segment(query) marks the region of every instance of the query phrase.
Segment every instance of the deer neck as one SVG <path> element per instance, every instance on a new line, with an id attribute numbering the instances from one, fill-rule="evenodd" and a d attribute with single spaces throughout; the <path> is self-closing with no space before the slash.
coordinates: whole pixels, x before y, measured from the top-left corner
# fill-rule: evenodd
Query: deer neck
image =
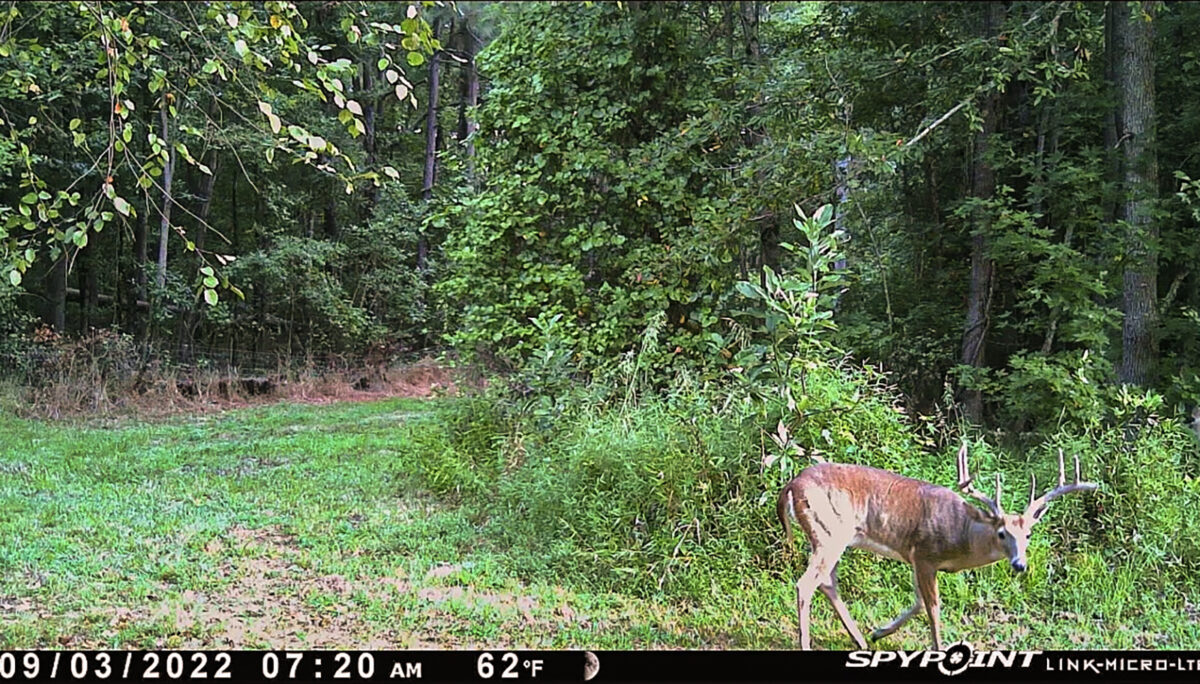
<path id="1" fill-rule="evenodd" d="M 955 571 L 988 565 L 1004 558 L 1006 552 L 996 543 L 996 530 L 994 525 L 977 515 L 970 515 L 964 521 L 962 532 L 962 538 L 964 542 L 963 554 L 946 565 L 943 569 Z M 971 505 L 964 503 L 967 507 Z"/>

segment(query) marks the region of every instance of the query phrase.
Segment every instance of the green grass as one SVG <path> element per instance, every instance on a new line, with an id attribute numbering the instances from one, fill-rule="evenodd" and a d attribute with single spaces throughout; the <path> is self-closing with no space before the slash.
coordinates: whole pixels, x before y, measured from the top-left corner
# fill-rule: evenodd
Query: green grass
<path id="1" fill-rule="evenodd" d="M 794 648 L 793 578 L 752 571 L 739 588 L 717 592 L 703 602 L 637 597 L 595 588 L 593 567 L 559 573 L 524 573 L 540 561 L 532 547 L 497 544 L 483 512 L 434 499 L 415 480 L 414 436 L 430 428 L 436 401 L 392 400 L 319 406 L 282 404 L 156 423 L 50 423 L 0 417 L 0 648 L 240 647 L 519 648 Z M 996 567 L 943 579 L 943 620 L 948 639 L 966 638 L 977 645 L 1020 647 L 1197 647 L 1200 629 L 1183 596 L 1139 596 L 1137 586 L 1117 586 L 1128 578 L 1112 577 L 1111 601 L 1096 607 L 1084 597 L 1062 596 L 1051 609 L 1042 601 L 1010 601 L 1022 593 L 1022 582 Z M 879 577 L 876 563 L 851 553 L 842 566 L 842 592 L 864 628 L 882 623 L 906 607 L 912 595 L 902 567 Z M 817 647 L 846 648 L 850 643 L 826 605 L 817 600 L 813 629 Z M 928 629 L 919 618 L 883 644 L 887 647 L 925 647 Z M 1061 570 L 1065 561 L 1043 548 L 1034 557 Z"/>

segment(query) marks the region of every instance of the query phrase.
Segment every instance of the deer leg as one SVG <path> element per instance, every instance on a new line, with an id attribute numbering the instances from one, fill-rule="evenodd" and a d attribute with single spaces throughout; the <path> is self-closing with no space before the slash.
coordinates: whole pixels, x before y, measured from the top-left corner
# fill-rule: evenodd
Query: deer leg
<path id="1" fill-rule="evenodd" d="M 815 554 L 810 560 L 808 568 L 796 584 L 800 648 L 804 650 L 811 650 L 810 625 L 809 625 L 812 596 L 820 581 L 819 557 Z"/>
<path id="2" fill-rule="evenodd" d="M 939 595 L 936 566 L 922 564 L 914 566 L 917 583 L 918 591 L 927 612 L 932 632 L 934 650 L 942 650 L 941 641 Z"/>
<path id="3" fill-rule="evenodd" d="M 826 582 L 818 587 L 830 602 L 845 628 L 860 649 L 867 649 L 867 644 L 861 632 L 849 613 L 847 607 L 838 594 L 837 589 L 837 567 L 836 562 Z"/>
<path id="4" fill-rule="evenodd" d="M 849 542 L 837 542 L 828 538 L 819 541 L 814 537 L 813 542 L 814 550 L 807 569 L 797 583 L 797 605 L 801 650 L 811 650 L 810 623 L 810 614 L 813 594 L 819 587 L 825 593 L 825 587 L 837 581 L 832 576 L 841 555 Z M 836 610 L 841 600 L 836 600 L 834 604 Z M 847 613 L 843 623 L 849 617 Z"/>
<path id="5" fill-rule="evenodd" d="M 883 638 L 893 633 L 907 622 L 925 607 L 914 570 L 914 592 L 916 596 L 915 602 L 911 607 L 889 623 L 873 631 L 869 638 L 873 641 Z"/>

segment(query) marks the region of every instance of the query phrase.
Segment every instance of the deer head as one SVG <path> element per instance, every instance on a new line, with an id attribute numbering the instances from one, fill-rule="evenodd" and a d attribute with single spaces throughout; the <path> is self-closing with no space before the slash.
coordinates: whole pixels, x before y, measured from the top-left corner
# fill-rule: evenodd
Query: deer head
<path id="1" fill-rule="evenodd" d="M 1028 565 L 1026 552 L 1033 526 L 1043 517 L 1051 500 L 1066 494 L 1078 491 L 1093 491 L 1100 485 L 1094 483 L 1080 482 L 1079 456 L 1074 457 L 1075 473 L 1074 482 L 1066 484 L 1063 451 L 1058 449 L 1059 473 L 1058 486 L 1036 498 L 1036 476 L 1031 473 L 1030 501 L 1024 512 L 1019 514 L 1006 513 L 1001 506 L 1001 492 L 1000 475 L 996 474 L 996 492 L 994 500 L 974 488 L 967 463 L 967 447 L 965 441 L 958 453 L 958 465 L 959 488 L 963 493 L 983 503 L 987 510 L 982 512 L 984 521 L 994 527 L 993 547 L 1007 558 L 1012 568 L 1019 573 L 1025 571 Z"/>

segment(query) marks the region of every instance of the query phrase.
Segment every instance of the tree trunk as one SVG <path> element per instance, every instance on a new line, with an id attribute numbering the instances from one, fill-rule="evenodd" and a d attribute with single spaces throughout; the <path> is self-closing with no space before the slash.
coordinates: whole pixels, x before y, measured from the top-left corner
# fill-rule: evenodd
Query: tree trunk
<path id="1" fill-rule="evenodd" d="M 67 269 L 68 257 L 67 249 L 64 247 L 60 256 L 51 267 L 47 275 L 47 297 L 49 304 L 49 312 L 48 319 L 54 331 L 61 334 L 66 332 L 66 291 L 68 268 Z"/>
<path id="2" fill-rule="evenodd" d="M 194 242 L 197 254 L 204 254 L 208 229 L 208 220 L 211 213 L 212 199 L 219 165 L 218 158 L 214 151 L 210 150 L 204 156 L 202 160 L 212 173 L 206 175 L 197 171 L 198 179 L 192 176 L 193 182 L 191 192 L 196 202 L 194 213 L 198 219 L 194 235 Z M 193 356 L 195 333 L 201 318 L 196 308 L 192 306 L 183 318 L 184 324 L 181 330 L 179 345 L 180 359 L 189 363 Z"/>
<path id="3" fill-rule="evenodd" d="M 438 124 L 437 120 L 438 110 L 440 51 L 435 51 L 430 61 L 429 90 L 427 109 L 425 162 L 422 195 L 425 204 L 431 200 L 436 176 L 436 161 Z M 418 237 L 417 264 L 418 271 L 424 271 L 427 267 L 428 244 L 426 236 L 422 233 Z M 433 26 L 433 38 L 436 39 L 439 31 L 439 23 Z"/>
<path id="4" fill-rule="evenodd" d="M 165 98 L 160 111 L 161 125 L 161 136 L 168 151 L 168 158 L 163 175 L 163 192 L 157 261 L 156 284 L 160 289 L 165 286 L 167 262 L 167 250 L 170 225 L 170 218 L 173 201 L 172 192 L 172 182 L 176 157 L 176 152 L 170 138 L 168 105 Z"/>
<path id="5" fill-rule="evenodd" d="M 480 87 L 475 58 L 479 50 L 479 42 L 475 36 L 469 17 L 463 17 L 460 29 L 462 55 L 465 60 L 461 85 L 458 127 L 458 139 L 464 142 L 468 177 L 474 184 L 475 178 L 474 160 L 475 152 L 474 134 L 479 125 L 471 118 L 471 110 L 478 105 Z"/>
<path id="6" fill-rule="evenodd" d="M 1158 227 L 1152 216 L 1157 193 L 1158 173 L 1155 140 L 1154 66 L 1153 53 L 1155 2 L 1110 3 L 1111 11 L 1117 12 L 1114 23 L 1117 54 L 1116 76 L 1119 94 L 1121 147 L 1124 164 L 1124 198 L 1121 215 L 1125 225 L 1125 255 L 1123 281 L 1124 317 L 1122 331 L 1122 358 L 1118 373 L 1121 382 L 1144 386 L 1152 382 L 1158 353 L 1156 335 L 1158 320 L 1157 293 L 1157 256 L 1155 244 L 1158 237 Z"/>
<path id="7" fill-rule="evenodd" d="M 89 249 L 82 249 L 77 252 L 76 258 L 79 268 L 80 307 L 81 305 L 79 331 L 81 335 L 85 335 L 99 323 L 96 318 L 99 301 L 97 255 L 98 245 L 94 245 Z"/>
<path id="8" fill-rule="evenodd" d="M 994 264 L 988 256 L 988 238 L 990 218 L 986 210 L 980 210 L 973 218 L 973 226 L 970 279 L 961 363 L 978 369 L 985 365 L 986 338 L 989 325 L 990 304 L 994 273 Z M 995 174 L 987 158 L 990 140 L 996 129 L 1000 96 L 993 85 L 988 90 L 981 104 L 982 129 L 976 134 L 971 183 L 973 196 L 981 200 L 992 199 L 995 189 Z M 1003 4 L 992 0 L 984 7 L 983 36 L 988 41 L 996 40 L 1003 18 Z M 983 415 L 983 398 L 980 390 L 967 388 L 963 393 L 963 410 L 965 418 L 974 423 L 982 422 Z"/>
<path id="9" fill-rule="evenodd" d="M 146 316 L 137 305 L 137 301 L 144 301 L 148 299 L 148 286 L 146 267 L 148 259 L 148 218 L 151 213 L 151 204 L 146 193 L 143 211 L 139 212 L 138 216 L 134 224 L 133 246 L 134 258 L 134 269 L 132 282 L 133 294 L 127 299 L 128 315 L 135 337 L 140 341 L 145 339 L 147 331 L 147 323 Z"/>
<path id="10" fill-rule="evenodd" d="M 362 65 L 362 83 L 361 94 L 365 132 L 363 138 L 363 147 L 368 168 L 373 169 L 377 160 L 377 143 L 376 124 L 378 105 L 376 95 L 374 91 L 376 86 L 374 73 L 376 68 L 367 58 Z M 378 202 L 379 196 L 379 188 L 372 183 L 368 186 L 366 194 L 366 201 L 363 212 L 365 221 L 369 221 Z"/>

